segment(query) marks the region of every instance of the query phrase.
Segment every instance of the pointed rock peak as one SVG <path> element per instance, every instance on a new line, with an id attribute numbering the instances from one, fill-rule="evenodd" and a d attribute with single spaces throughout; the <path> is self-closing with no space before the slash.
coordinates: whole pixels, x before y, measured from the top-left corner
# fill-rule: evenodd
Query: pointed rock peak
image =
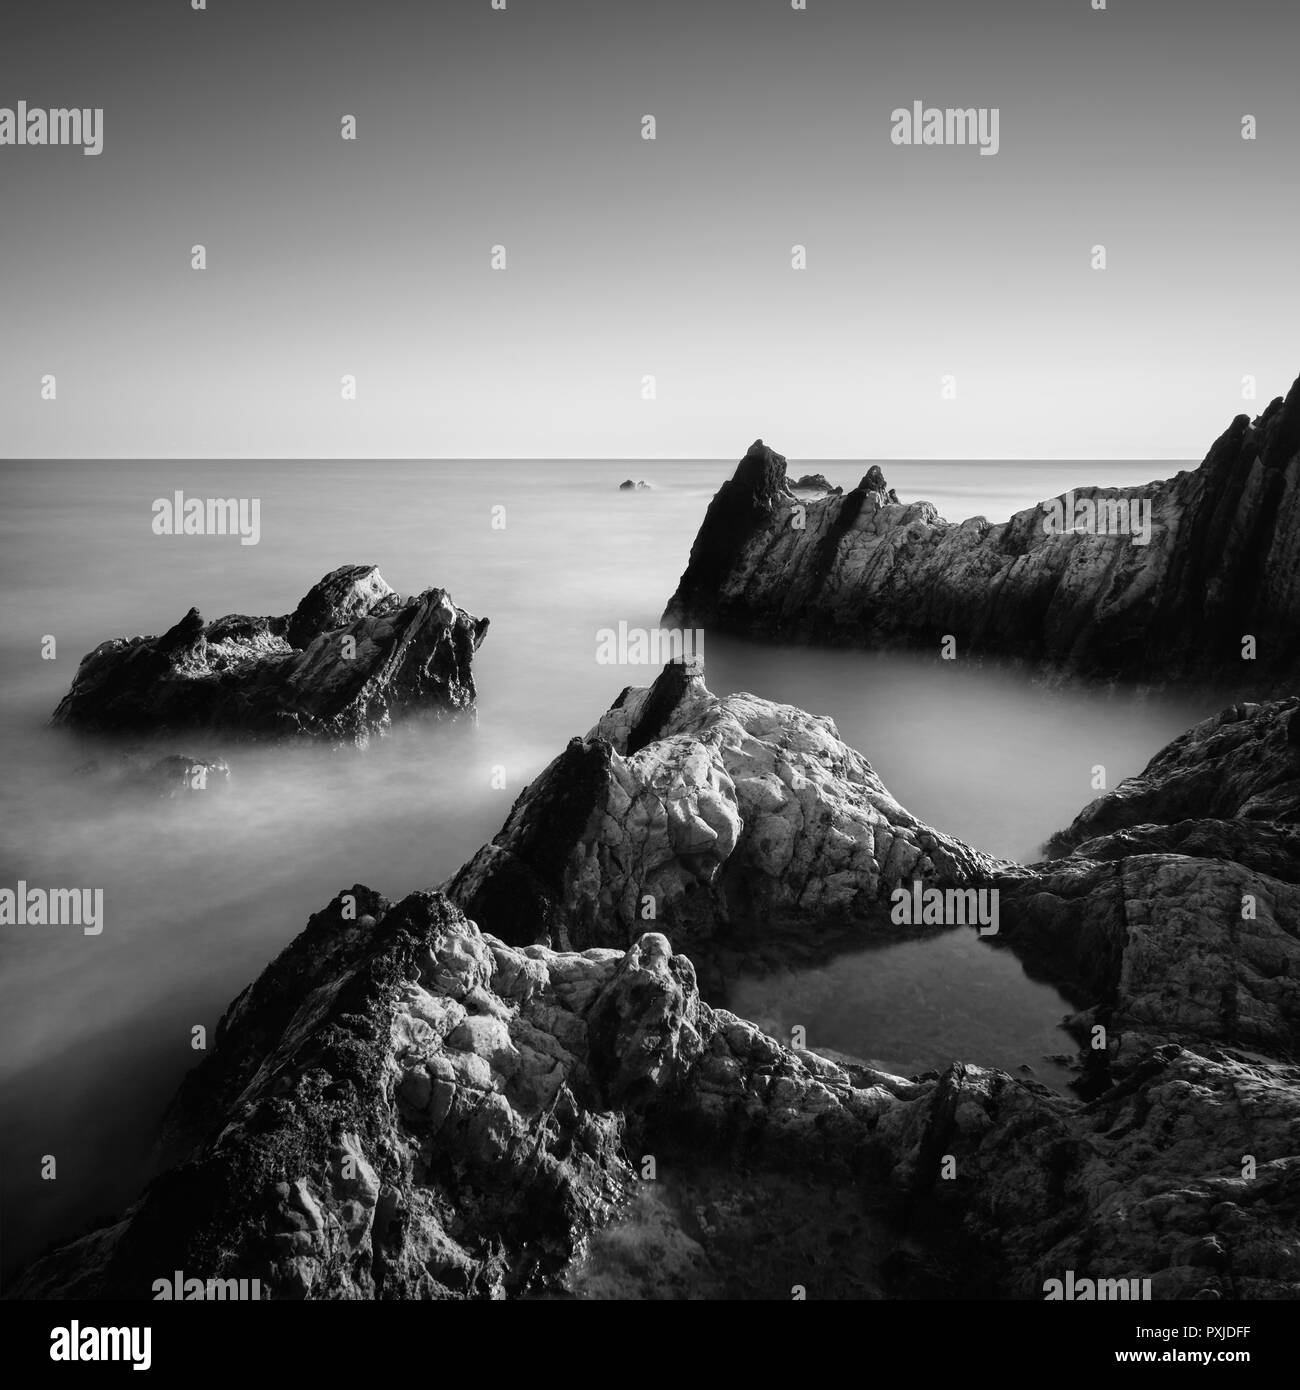
<path id="1" fill-rule="evenodd" d="M 1266 468 L 1285 468 L 1300 452 L 1300 376 L 1291 387 L 1284 401 L 1263 461 Z"/>
<path id="2" fill-rule="evenodd" d="M 629 757 L 657 740 L 680 704 L 690 694 L 708 694 L 704 681 L 704 666 L 702 657 L 692 656 L 667 663 L 649 690 L 639 718 L 628 734 L 626 752 Z"/>
<path id="3" fill-rule="evenodd" d="M 202 638 L 204 630 L 204 622 L 198 609 L 192 606 L 185 616 L 180 620 L 158 640 L 158 652 L 170 653 L 194 644 Z"/>
<path id="4" fill-rule="evenodd" d="M 882 492 L 888 491 L 888 485 L 881 468 L 877 465 L 872 465 L 862 479 L 859 485 L 859 490 Z"/>
<path id="5" fill-rule="evenodd" d="M 758 438 L 751 446 L 739 464 L 732 481 L 740 493 L 768 505 L 785 490 L 787 460 Z"/>
<path id="6" fill-rule="evenodd" d="M 306 647 L 319 633 L 336 630 L 369 613 L 380 600 L 393 596 L 394 592 L 373 565 L 354 565 L 340 567 L 326 575 L 303 597 L 288 623 L 287 639 L 293 647 Z"/>

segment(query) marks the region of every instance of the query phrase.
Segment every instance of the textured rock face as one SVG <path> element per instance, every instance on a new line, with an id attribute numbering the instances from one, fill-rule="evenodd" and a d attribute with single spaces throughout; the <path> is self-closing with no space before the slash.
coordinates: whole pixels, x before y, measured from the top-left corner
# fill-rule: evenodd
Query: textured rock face
<path id="1" fill-rule="evenodd" d="M 709 956 L 729 949 L 752 950 L 759 935 L 781 938 L 792 951 L 805 932 L 822 945 L 830 932 L 887 929 L 889 893 L 903 880 L 961 885 L 992 874 L 997 862 L 919 822 L 894 800 L 866 760 L 839 739 L 832 720 L 742 694 L 719 699 L 707 689 L 698 663 L 672 663 L 648 689 L 626 691 L 584 740 L 576 739 L 518 799 L 501 833 L 457 874 L 447 891 L 473 916 L 502 938 L 522 945 L 543 934 L 560 947 L 626 946 L 653 922 L 664 923 L 677 949 Z"/>
<path id="2" fill-rule="evenodd" d="M 786 641 L 938 650 L 944 636 L 955 636 L 958 654 L 1020 657 L 1065 673 L 1152 678 L 1241 674 L 1244 637 L 1256 639 L 1250 675 L 1286 678 L 1300 665 L 1300 381 L 1255 420 L 1237 416 L 1197 470 L 1130 490 L 1081 487 L 1057 501 L 1073 523 L 1085 501 L 1106 517 L 1109 503 L 1149 506 L 1149 541 L 1138 544 L 1138 525 L 1109 535 L 1081 529 L 1048 534 L 1049 503 L 995 525 L 976 517 L 956 525 L 943 520 L 930 503 L 899 504 L 876 467 L 843 498 L 796 498 L 786 485 L 785 460 L 758 440 L 711 503 L 664 621 Z"/>
<path id="3" fill-rule="evenodd" d="M 163 636 L 111 639 L 83 658 L 70 690 L 54 712 L 54 721 L 96 731 L 211 728 L 261 735 L 303 734 L 364 745 L 371 733 L 384 731 L 395 714 L 416 709 L 452 714 L 472 707 L 475 695 L 471 665 L 489 623 L 457 608 L 443 589 L 431 589 L 410 599 L 397 595 L 372 566 L 350 566 L 329 573 L 304 597 L 293 614 L 276 618 L 231 615 L 206 625 L 195 608 Z"/>
<path id="4" fill-rule="evenodd" d="M 1138 776 L 1127 779 L 1113 791 L 1089 803 L 1071 825 L 1050 840 L 1048 850 L 1059 855 L 1095 837 L 1146 824 L 1174 825 L 1182 821 L 1210 818 L 1295 825 L 1300 817 L 1300 697 L 1257 704 L 1238 704 L 1196 725 L 1160 751 Z"/>
<path id="5" fill-rule="evenodd" d="M 262 1298 L 492 1298 L 551 1288 L 588 1234 L 621 1206 L 634 1179 L 629 1158 L 669 1130 L 679 1112 L 693 1130 L 762 1135 L 764 1162 L 822 1162 L 836 1142 L 861 1144 L 868 1118 L 893 1099 L 889 1088 L 855 1089 L 847 1072 L 811 1054 L 795 1057 L 747 1025 L 700 1002 L 691 965 L 651 933 L 628 950 L 559 954 L 535 946 L 519 952 L 481 933 L 439 894 L 416 894 L 395 906 L 358 885 L 324 910 L 225 1014 L 212 1056 L 188 1078 L 170 1112 L 171 1138 L 193 1140 L 191 1156 L 156 1179 L 124 1219 L 36 1262 L 11 1292 L 15 1297 L 152 1297 L 154 1281 L 180 1269 L 188 1278 L 259 1280 Z M 905 1095 L 918 1088 L 891 1081 Z"/>
<path id="6" fill-rule="evenodd" d="M 1289 1297 L 1300 1293 L 1300 1069 L 1165 1045 L 1134 1059 L 1117 1085 L 1086 1106 L 1002 1073 L 962 1064 L 910 1081 L 789 1049 L 699 997 L 691 964 L 652 932 L 627 951 L 515 949 L 481 933 L 438 894 L 417 894 L 394 906 L 360 885 L 336 899 L 227 1011 L 212 1055 L 184 1084 L 169 1116 L 173 1143 L 188 1135 L 190 1155 L 158 1178 L 123 1219 L 35 1262 L 10 1291 L 10 1297 L 150 1298 L 158 1278 L 259 1279 L 262 1298 L 495 1298 L 558 1290 L 587 1237 L 625 1208 L 648 1153 L 672 1171 L 741 1164 L 751 1194 L 775 1173 L 858 1191 L 885 1222 L 895 1294 L 1040 1296 L 1051 1278 L 1151 1278 L 1154 1297 Z M 769 1265 L 764 1296 L 784 1297 L 811 1272 L 802 1260 L 819 1233 L 833 1262 L 847 1212 L 838 1205 L 809 1217 L 801 1257 Z M 822 1270 L 823 1297 L 846 1293 Z"/>
<path id="7" fill-rule="evenodd" d="M 148 1296 L 157 1278 L 259 1278 L 266 1297 L 501 1297 L 560 1289 L 589 1237 L 627 1208 L 649 1154 L 669 1173 L 736 1171 L 750 1197 L 783 1172 L 836 1199 L 808 1212 L 800 1251 L 768 1257 L 751 1292 L 780 1297 L 809 1280 L 808 1249 L 817 1248 L 821 1296 L 857 1295 L 861 1281 L 840 1254 L 849 1192 L 883 1222 L 877 1288 L 899 1296 L 1041 1296 L 1049 1279 L 1149 1279 L 1155 1299 L 1300 1297 L 1300 845 L 1293 825 L 1243 818 L 1289 724 L 1292 701 L 1228 712 L 1172 744 L 1151 766 L 1175 770 L 1205 748 L 1234 784 L 1209 819 L 1143 822 L 1087 841 L 1066 857 L 1028 867 L 999 863 L 917 827 L 824 720 L 744 695 L 717 701 L 692 666 L 677 665 L 646 691 L 631 691 L 520 798 L 498 843 L 461 872 L 455 890 L 476 905 L 477 924 L 440 893 L 417 893 L 395 906 L 361 885 L 339 896 L 228 1010 L 211 1057 L 187 1079 L 167 1118 L 172 1166 L 121 1221 L 35 1263 L 11 1291 L 14 1296 Z M 701 997 L 693 964 L 673 949 L 730 901 L 732 859 L 775 915 L 793 911 L 803 932 L 826 931 L 839 890 L 910 874 L 925 855 L 935 882 L 984 881 L 1002 895 L 1000 942 L 1055 980 L 1081 1007 L 1071 1024 L 1089 1060 L 1083 1101 L 965 1062 L 909 1080 L 791 1050 Z M 804 917 L 761 878 L 779 836 L 749 844 L 758 823 L 799 807 L 786 868 L 819 907 Z M 645 870 L 653 865 L 663 900 L 656 931 L 639 932 L 617 893 Z M 500 940 L 497 919 L 523 940 L 602 936 L 615 947 L 572 951 Z M 874 856 L 880 837 L 909 846 L 899 861 Z"/>

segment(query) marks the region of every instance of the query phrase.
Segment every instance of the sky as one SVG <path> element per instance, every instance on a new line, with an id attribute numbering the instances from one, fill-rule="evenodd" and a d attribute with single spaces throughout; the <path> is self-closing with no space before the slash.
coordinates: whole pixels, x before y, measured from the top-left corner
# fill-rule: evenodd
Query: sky
<path id="1" fill-rule="evenodd" d="M 806 0 L 505 0 L 356 1 L 151 0 L 4 0 L 0 107 L 103 107 L 103 150 L 0 145 L 0 457 L 738 457 L 756 436 L 797 458 L 1199 458 L 1236 413 L 1256 414 L 1300 373 L 1300 80 L 1300 4 L 1287 0 L 1027 0 Z M 893 143 L 893 111 L 922 106 L 997 108 L 999 148 Z M 341 139 L 343 116 L 356 117 L 356 140 Z M 206 247 L 207 269 L 191 269 L 194 245 Z"/>

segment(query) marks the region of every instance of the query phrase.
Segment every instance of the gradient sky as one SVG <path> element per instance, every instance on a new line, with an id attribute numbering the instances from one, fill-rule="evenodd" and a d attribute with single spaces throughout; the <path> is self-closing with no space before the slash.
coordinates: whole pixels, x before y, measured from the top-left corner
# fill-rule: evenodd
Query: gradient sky
<path id="1" fill-rule="evenodd" d="M 802 13 L 779 0 L 510 0 L 502 13 L 485 1 L 214 0 L 199 14 L 185 2 L 4 0 L 0 106 L 103 106 L 105 151 L 0 147 L 0 456 L 736 457 L 758 435 L 794 457 L 1199 457 L 1235 413 L 1256 413 L 1300 373 L 1300 7 L 1295 0 L 1113 0 L 1102 14 L 1087 0 L 810 1 Z M 1000 108 L 1000 152 L 892 145 L 890 112 L 913 103 Z M 57 373 L 58 401 L 39 399 L 44 372 Z M 342 374 L 357 375 L 359 400 L 340 400 Z M 358 117 L 358 141 L 339 139 L 342 114 Z M 207 271 L 189 269 L 194 242 L 208 247 Z M 807 245 L 808 270 L 790 269 L 792 244 Z M 1093 243 L 1106 244 L 1109 269 L 1089 268 Z M 1240 139 L 1242 114 L 1258 118 L 1257 141 Z M 508 270 L 490 270 L 494 243 L 507 247 Z M 657 377 L 658 400 L 640 399 L 644 373 Z M 641 140 L 643 114 L 656 115 L 658 140 Z M 1246 373 L 1258 378 L 1259 401 L 1241 400 Z M 943 375 L 956 376 L 957 400 L 940 399 Z"/>

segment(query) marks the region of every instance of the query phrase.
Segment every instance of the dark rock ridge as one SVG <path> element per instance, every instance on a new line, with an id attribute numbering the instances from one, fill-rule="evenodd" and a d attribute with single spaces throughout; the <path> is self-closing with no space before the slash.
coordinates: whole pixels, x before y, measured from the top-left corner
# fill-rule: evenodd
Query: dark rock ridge
<path id="1" fill-rule="evenodd" d="M 1162 679 L 1180 676 L 1288 679 L 1300 666 L 1300 390 L 1300 381 L 1254 420 L 1238 415 L 1196 470 L 1131 489 L 1075 488 L 1074 502 L 1149 504 L 1150 541 L 1139 545 L 1135 518 L 1109 535 L 1083 529 L 1048 535 L 1049 502 L 993 525 L 981 517 L 950 524 L 926 501 L 903 505 L 888 491 L 878 466 L 843 498 L 797 499 L 786 484 L 786 460 L 758 440 L 710 505 L 663 620 L 670 626 L 696 625 L 772 640 L 938 650 L 944 637 L 955 637 L 958 656 L 1002 655 L 1085 676 Z M 1244 638 L 1255 640 L 1254 658 L 1243 660 Z"/>
<path id="2" fill-rule="evenodd" d="M 156 1179 L 126 1218 L 36 1262 L 11 1291 L 13 1296 L 149 1296 L 151 1281 L 179 1269 L 200 1278 L 260 1278 L 267 1297 L 492 1297 L 559 1290 L 592 1233 L 625 1210 L 647 1154 L 668 1174 L 724 1169 L 751 1195 L 781 1171 L 805 1185 L 832 1182 L 887 1222 L 894 1241 L 878 1272 L 886 1294 L 1041 1298 L 1048 1279 L 1149 1279 L 1155 1299 L 1300 1297 L 1300 941 L 1300 850 L 1294 825 L 1240 817 L 1258 794 L 1237 762 L 1267 763 L 1293 701 L 1221 718 L 1255 731 L 1213 754 L 1238 787 L 1201 819 L 1123 828 L 1044 865 L 1006 865 L 917 825 L 824 719 L 745 695 L 717 700 L 694 667 L 678 667 L 646 691 L 626 691 L 587 741 L 576 740 L 518 801 L 502 835 L 452 885 L 477 922 L 441 893 L 417 893 L 395 906 L 361 885 L 335 900 L 229 1009 L 210 1057 L 188 1078 L 169 1114 L 169 1142 L 185 1158 Z M 788 1048 L 702 998 L 680 940 L 716 944 L 706 927 L 733 903 L 732 856 L 745 862 L 760 910 L 732 924 L 754 930 L 767 909 L 815 936 L 898 880 L 991 884 L 1002 896 L 1000 942 L 1060 981 L 1083 1007 L 1072 1023 L 1091 1059 L 1082 1100 L 966 1062 L 910 1080 Z M 837 1199 L 805 1224 L 820 1265 L 818 1296 L 843 1294 L 845 1206 Z M 807 1244 L 797 1259 L 771 1253 L 761 1266 L 775 1298 L 808 1279 Z M 657 929 L 638 933 L 621 892 L 657 884 Z M 530 935 L 587 946 L 581 953 L 526 941 Z M 791 880 L 787 894 L 763 875 L 779 863 Z M 1166 750 L 1152 766 L 1196 760 Z"/>
<path id="3" fill-rule="evenodd" d="M 330 573 L 309 591 L 292 614 L 280 617 L 226 616 L 206 625 L 194 608 L 163 636 L 111 639 L 84 656 L 70 690 L 54 712 L 54 721 L 93 731 L 207 728 L 261 735 L 303 734 L 359 744 L 388 727 L 394 715 L 415 710 L 452 714 L 472 708 L 475 694 L 471 662 L 489 624 L 456 607 L 444 590 L 435 588 L 408 599 L 394 593 L 373 566 L 344 566 Z"/>
<path id="4" fill-rule="evenodd" d="M 650 490 L 651 484 L 642 480 L 635 481 L 628 479 L 620 484 L 620 490 Z"/>

